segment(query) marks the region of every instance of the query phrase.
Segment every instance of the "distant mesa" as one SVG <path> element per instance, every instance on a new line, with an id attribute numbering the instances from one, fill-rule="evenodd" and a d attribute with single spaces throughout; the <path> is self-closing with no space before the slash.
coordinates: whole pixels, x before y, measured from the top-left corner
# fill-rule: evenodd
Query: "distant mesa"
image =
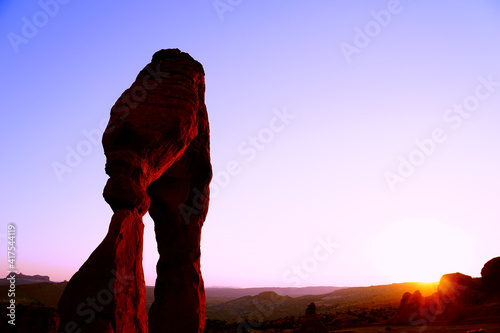
<path id="1" fill-rule="evenodd" d="M 15 286 L 22 285 L 38 283 L 51 283 L 49 276 L 35 275 L 27 275 L 20 273 L 19 274 L 13 273 L 8 273 L 5 279 L 0 279 L 0 285 L 8 285 L 12 282 L 6 278 L 10 278 L 13 274 L 15 277 Z"/>

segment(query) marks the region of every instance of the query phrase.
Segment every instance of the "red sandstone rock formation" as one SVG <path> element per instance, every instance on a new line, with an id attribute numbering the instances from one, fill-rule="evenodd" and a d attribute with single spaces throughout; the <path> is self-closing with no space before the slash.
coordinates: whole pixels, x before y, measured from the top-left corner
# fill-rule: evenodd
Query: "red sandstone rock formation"
<path id="1" fill-rule="evenodd" d="M 426 303 L 424 298 L 419 290 L 417 290 L 412 295 L 409 291 L 403 294 L 397 314 L 387 323 L 394 324 L 406 324 L 419 325 L 425 320 L 422 320 L 422 312 L 425 308 Z"/>
<path id="2" fill-rule="evenodd" d="M 307 308 L 305 313 L 305 317 L 303 322 L 300 328 L 299 333 L 328 333 L 329 331 L 320 319 L 316 312 L 316 307 L 315 303 L 310 303 Z"/>
<path id="3" fill-rule="evenodd" d="M 479 288 L 481 283 L 481 279 L 462 274 L 457 272 L 458 273 L 446 274 L 441 277 L 437 290 L 437 296 L 442 300 L 448 303 L 458 305 L 458 304 L 463 305 L 471 304 L 477 301 L 479 296 Z"/>
<path id="4" fill-rule="evenodd" d="M 436 292 L 432 295 L 424 298 L 418 290 L 412 294 L 407 292 L 403 295 L 400 306 L 395 316 L 388 321 L 388 324 L 397 324 L 426 325 L 432 323 L 448 323 L 478 317 L 486 317 L 498 318 L 498 300 L 500 300 L 498 288 L 500 284 L 500 256 L 487 262 L 484 266 L 481 272 L 482 278 L 475 278 L 459 273 L 446 274 L 442 276 Z"/>
<path id="5" fill-rule="evenodd" d="M 423 297 L 418 289 L 413 294 L 407 293 L 404 294 L 397 314 L 391 321 L 393 323 L 417 325 L 426 325 L 431 323 L 446 322 L 452 322 L 462 319 L 465 315 L 465 309 L 467 305 L 473 303 L 477 296 L 478 284 L 472 277 L 459 273 L 443 275 L 437 288 L 437 292 L 427 297 Z"/>
<path id="6" fill-rule="evenodd" d="M 59 302 L 60 332 L 83 332 L 148 333 L 148 318 L 145 305 L 145 286 L 142 265 L 143 215 L 149 210 L 154 222 L 160 257 L 157 267 L 155 298 L 149 313 L 149 332 L 203 332 L 206 307 L 204 289 L 200 268 L 200 244 L 201 230 L 208 208 L 208 189 L 212 174 L 210 161 L 208 118 L 204 101 L 204 72 L 202 66 L 187 54 L 175 49 L 157 51 L 150 63 L 140 72 L 132 86 L 123 93 L 111 110 L 111 117 L 103 137 L 103 146 L 107 158 L 106 172 L 110 177 L 102 194 L 114 212 L 107 236 L 69 282 Z"/>
<path id="7" fill-rule="evenodd" d="M 500 257 L 496 257 L 488 261 L 483 267 L 481 271 L 482 280 L 481 285 L 481 289 L 485 292 L 493 295 L 500 294 Z"/>

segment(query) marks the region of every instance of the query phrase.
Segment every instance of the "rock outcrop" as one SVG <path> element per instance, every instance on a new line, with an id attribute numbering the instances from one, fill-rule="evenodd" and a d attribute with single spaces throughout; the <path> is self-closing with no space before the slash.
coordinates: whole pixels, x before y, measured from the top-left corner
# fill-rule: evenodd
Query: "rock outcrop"
<path id="1" fill-rule="evenodd" d="M 488 261 L 483 267 L 481 271 L 482 280 L 481 287 L 482 291 L 488 294 L 500 294 L 500 257 L 496 257 Z"/>
<path id="2" fill-rule="evenodd" d="M 430 323 L 445 322 L 452 322 L 462 319 L 465 315 L 465 309 L 468 304 L 472 304 L 478 298 L 478 282 L 470 276 L 458 273 L 443 275 L 437 287 L 437 292 L 424 298 L 418 290 L 411 294 L 407 292 L 403 296 L 397 314 L 388 322 L 395 324 L 426 325 Z"/>
<path id="3" fill-rule="evenodd" d="M 307 308 L 305 314 L 304 320 L 299 330 L 299 333 L 328 333 L 329 331 L 320 319 L 316 312 L 316 307 L 315 303 L 310 303 Z"/>
<path id="4" fill-rule="evenodd" d="M 441 278 L 437 288 L 437 292 L 439 299 L 446 300 L 450 303 L 471 304 L 478 298 L 479 287 L 481 283 L 480 279 L 475 279 L 470 276 L 464 274 L 458 273 L 445 274 Z"/>
<path id="5" fill-rule="evenodd" d="M 430 323 L 448 323 L 476 317 L 487 317 L 498 311 L 498 302 L 494 300 L 499 298 L 498 288 L 500 283 L 500 272 L 499 274 L 500 256 L 487 262 L 484 266 L 481 272 L 482 278 L 473 278 L 470 276 L 459 273 L 446 274 L 442 276 L 438 285 L 436 293 L 426 297 L 422 297 L 421 293 L 417 291 L 412 294 L 407 292 L 403 296 L 398 310 L 395 316 L 388 321 L 389 324 L 397 324 L 426 325 Z"/>
<path id="6" fill-rule="evenodd" d="M 420 291 L 418 290 L 412 294 L 408 292 L 405 293 L 400 303 L 400 309 L 402 309 L 406 312 L 410 312 L 417 311 L 424 306 L 425 306 L 425 300 Z"/>
<path id="7" fill-rule="evenodd" d="M 426 302 L 419 289 L 413 293 L 408 292 L 404 293 L 399 306 L 397 313 L 388 323 L 393 324 L 409 324 L 420 323 L 422 310 L 425 309 Z"/>
<path id="8" fill-rule="evenodd" d="M 106 237 L 69 282 L 59 302 L 60 332 L 66 331 L 131 333 L 164 332 L 167 328 L 173 332 L 203 332 L 206 305 L 203 281 L 200 268 L 200 245 L 201 229 L 207 213 L 209 184 L 212 176 L 209 149 L 209 129 L 204 97 L 205 84 L 203 67 L 189 55 L 176 49 L 156 51 L 151 62 L 139 74 L 130 88 L 125 91 L 112 108 L 110 120 L 102 140 L 106 158 L 106 172 L 110 177 L 104 189 L 103 196 L 114 212 Z M 143 216 L 148 210 L 154 221 L 159 254 L 154 302 L 147 318 L 145 302 L 145 285 L 142 264 Z"/>

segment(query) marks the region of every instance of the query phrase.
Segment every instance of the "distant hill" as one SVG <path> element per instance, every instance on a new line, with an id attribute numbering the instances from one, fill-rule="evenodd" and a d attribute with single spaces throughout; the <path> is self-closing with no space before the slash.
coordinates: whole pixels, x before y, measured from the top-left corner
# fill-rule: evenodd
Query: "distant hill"
<path id="1" fill-rule="evenodd" d="M 245 296 L 237 299 L 214 305 L 207 305 L 207 310 L 206 319 L 222 320 L 229 322 L 240 322 L 247 318 L 251 317 L 253 313 L 267 313 L 266 320 L 270 320 L 284 317 L 296 313 L 303 313 L 307 304 L 302 300 L 298 300 L 289 296 L 282 296 L 272 291 L 266 291 L 254 296 Z"/>

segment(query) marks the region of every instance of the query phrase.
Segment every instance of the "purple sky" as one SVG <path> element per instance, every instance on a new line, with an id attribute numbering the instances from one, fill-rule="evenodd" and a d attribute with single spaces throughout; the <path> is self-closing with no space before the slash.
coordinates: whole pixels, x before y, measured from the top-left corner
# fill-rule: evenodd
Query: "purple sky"
<path id="1" fill-rule="evenodd" d="M 108 121 L 110 108 L 156 51 L 163 48 L 180 48 L 202 63 L 206 73 L 206 100 L 211 126 L 211 150 L 214 173 L 210 210 L 202 233 L 202 270 L 206 286 L 298 286 L 321 285 L 351 286 L 422 280 L 438 280 L 442 274 L 458 271 L 478 277 L 485 261 L 499 255 L 500 123 L 500 5 L 495 1 L 323 1 L 246 1 L 242 0 L 146 1 L 125 5 L 123 1 L 89 2 L 47 0 L 22 2 L 9 0 L 0 2 L 0 41 L 2 106 L 1 137 L 1 181 L 0 270 L 7 272 L 7 226 L 16 224 L 16 260 L 18 272 L 48 275 L 55 281 L 68 280 L 105 236 L 112 213 L 102 197 L 105 158 L 100 142 L 101 124 Z M 154 284 L 157 255 L 151 218 L 145 215 L 144 268 L 148 285 Z"/>

